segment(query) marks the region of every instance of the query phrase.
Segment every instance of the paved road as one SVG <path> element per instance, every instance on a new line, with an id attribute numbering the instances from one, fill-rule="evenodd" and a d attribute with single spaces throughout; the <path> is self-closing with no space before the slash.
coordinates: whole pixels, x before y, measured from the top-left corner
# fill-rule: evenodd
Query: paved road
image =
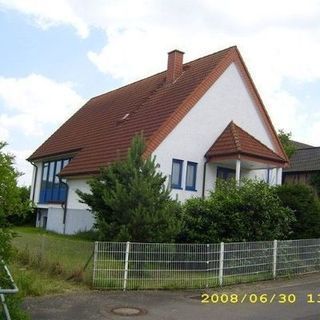
<path id="1" fill-rule="evenodd" d="M 201 304 L 201 291 L 131 291 L 127 292 L 95 291 L 65 295 L 48 296 L 39 298 L 28 298 L 25 302 L 25 308 L 30 314 L 32 319 L 39 320 L 64 320 L 68 319 L 77 320 L 127 319 L 131 317 L 114 315 L 112 309 L 118 307 L 135 307 L 143 309 L 145 314 L 131 318 L 146 320 L 174 320 L 178 319 L 189 320 L 212 320 L 216 319 L 223 320 L 261 319 L 298 320 L 320 320 L 320 274 L 312 274 L 298 279 L 286 280 L 268 281 L 252 284 L 233 286 L 212 291 L 208 291 L 208 295 L 214 294 L 213 301 L 219 296 L 224 300 L 232 294 L 237 294 L 239 301 L 244 299 L 244 303 L 213 303 Z M 258 302 L 254 304 L 249 301 L 250 297 L 253 303 L 256 297 L 252 293 L 257 294 L 258 299 L 263 294 L 268 294 L 261 299 L 267 298 L 268 302 L 264 304 Z M 288 298 L 292 303 L 278 303 Z M 313 294 L 309 297 L 311 303 L 307 304 L 308 294 Z M 274 295 L 274 301 L 270 302 Z"/>

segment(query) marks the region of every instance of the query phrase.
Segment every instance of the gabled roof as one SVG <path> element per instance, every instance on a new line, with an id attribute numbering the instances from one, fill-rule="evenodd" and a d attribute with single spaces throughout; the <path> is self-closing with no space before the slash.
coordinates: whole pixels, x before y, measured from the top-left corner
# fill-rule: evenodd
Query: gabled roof
<path id="1" fill-rule="evenodd" d="M 261 161 L 265 161 L 265 160 L 284 164 L 287 160 L 281 157 L 272 150 L 265 145 L 254 137 L 231 121 L 228 125 L 209 149 L 206 154 L 207 159 L 213 160 L 216 159 L 220 159 L 220 160 L 224 157 L 228 157 L 233 156 L 237 159 L 239 155 L 249 156 Z"/>
<path id="2" fill-rule="evenodd" d="M 115 90 L 91 99 L 36 150 L 27 160 L 32 161 L 71 153 L 75 154 L 71 161 L 61 172 L 61 176 L 84 175 L 97 173 L 101 167 L 125 155 L 134 134 L 142 132 L 147 142 L 146 155 L 151 154 L 220 76 L 231 63 L 235 63 L 262 118 L 266 129 L 279 155 L 285 157 L 284 152 L 264 106 L 236 47 L 232 47 L 190 62 L 183 65 L 183 72 L 179 78 L 171 84 L 167 84 L 165 80 L 166 75 L 165 71 Z"/>
<path id="3" fill-rule="evenodd" d="M 320 171 L 320 147 L 308 147 L 310 148 L 297 149 L 290 159 L 290 166 L 283 171 L 288 172 L 293 172 L 314 171 Z"/>

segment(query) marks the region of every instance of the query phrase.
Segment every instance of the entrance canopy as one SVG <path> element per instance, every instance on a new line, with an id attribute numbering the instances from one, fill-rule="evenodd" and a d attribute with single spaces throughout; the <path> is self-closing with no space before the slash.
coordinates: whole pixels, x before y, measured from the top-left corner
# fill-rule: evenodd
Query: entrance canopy
<path id="1" fill-rule="evenodd" d="M 225 164 L 233 167 L 237 160 L 241 160 L 241 166 L 244 168 L 253 170 L 258 169 L 280 167 L 285 167 L 287 163 L 286 159 L 283 158 L 254 137 L 231 121 L 225 129 L 205 154 L 206 158 L 210 162 Z"/>

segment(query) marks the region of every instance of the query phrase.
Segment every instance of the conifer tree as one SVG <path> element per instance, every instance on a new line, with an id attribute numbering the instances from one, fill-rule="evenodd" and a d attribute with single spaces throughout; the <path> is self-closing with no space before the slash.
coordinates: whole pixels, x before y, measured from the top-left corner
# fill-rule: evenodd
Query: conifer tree
<path id="1" fill-rule="evenodd" d="M 87 204 L 91 209 L 96 219 L 96 225 L 102 240 L 149 242 L 169 242 L 173 241 L 180 228 L 179 220 L 180 204 L 170 198 L 170 191 L 165 187 L 166 177 L 160 172 L 157 169 L 155 157 L 149 157 L 144 159 L 143 155 L 145 148 L 145 143 L 141 134 L 133 138 L 132 143 L 125 160 L 117 161 L 102 169 L 99 176 L 89 181 L 91 193 L 85 193 L 78 190 L 77 192 L 83 202 Z"/>

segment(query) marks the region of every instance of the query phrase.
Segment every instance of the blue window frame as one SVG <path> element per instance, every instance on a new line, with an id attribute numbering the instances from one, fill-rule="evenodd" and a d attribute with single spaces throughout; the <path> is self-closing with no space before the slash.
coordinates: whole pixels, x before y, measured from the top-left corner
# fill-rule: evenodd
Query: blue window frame
<path id="1" fill-rule="evenodd" d="M 69 163 L 70 159 L 60 159 L 62 160 L 51 161 L 43 163 L 42 175 L 40 192 L 39 203 L 47 203 L 52 202 L 61 203 L 66 200 L 66 192 L 67 192 L 65 184 L 61 182 L 57 176 L 64 167 Z"/>
<path id="2" fill-rule="evenodd" d="M 196 191 L 196 185 L 197 167 L 197 163 L 188 161 L 187 163 L 186 178 L 186 190 L 195 191 Z"/>
<path id="3" fill-rule="evenodd" d="M 183 164 L 183 160 L 175 159 L 172 160 L 172 164 L 171 183 L 171 187 L 175 189 L 182 189 L 182 174 Z"/>

